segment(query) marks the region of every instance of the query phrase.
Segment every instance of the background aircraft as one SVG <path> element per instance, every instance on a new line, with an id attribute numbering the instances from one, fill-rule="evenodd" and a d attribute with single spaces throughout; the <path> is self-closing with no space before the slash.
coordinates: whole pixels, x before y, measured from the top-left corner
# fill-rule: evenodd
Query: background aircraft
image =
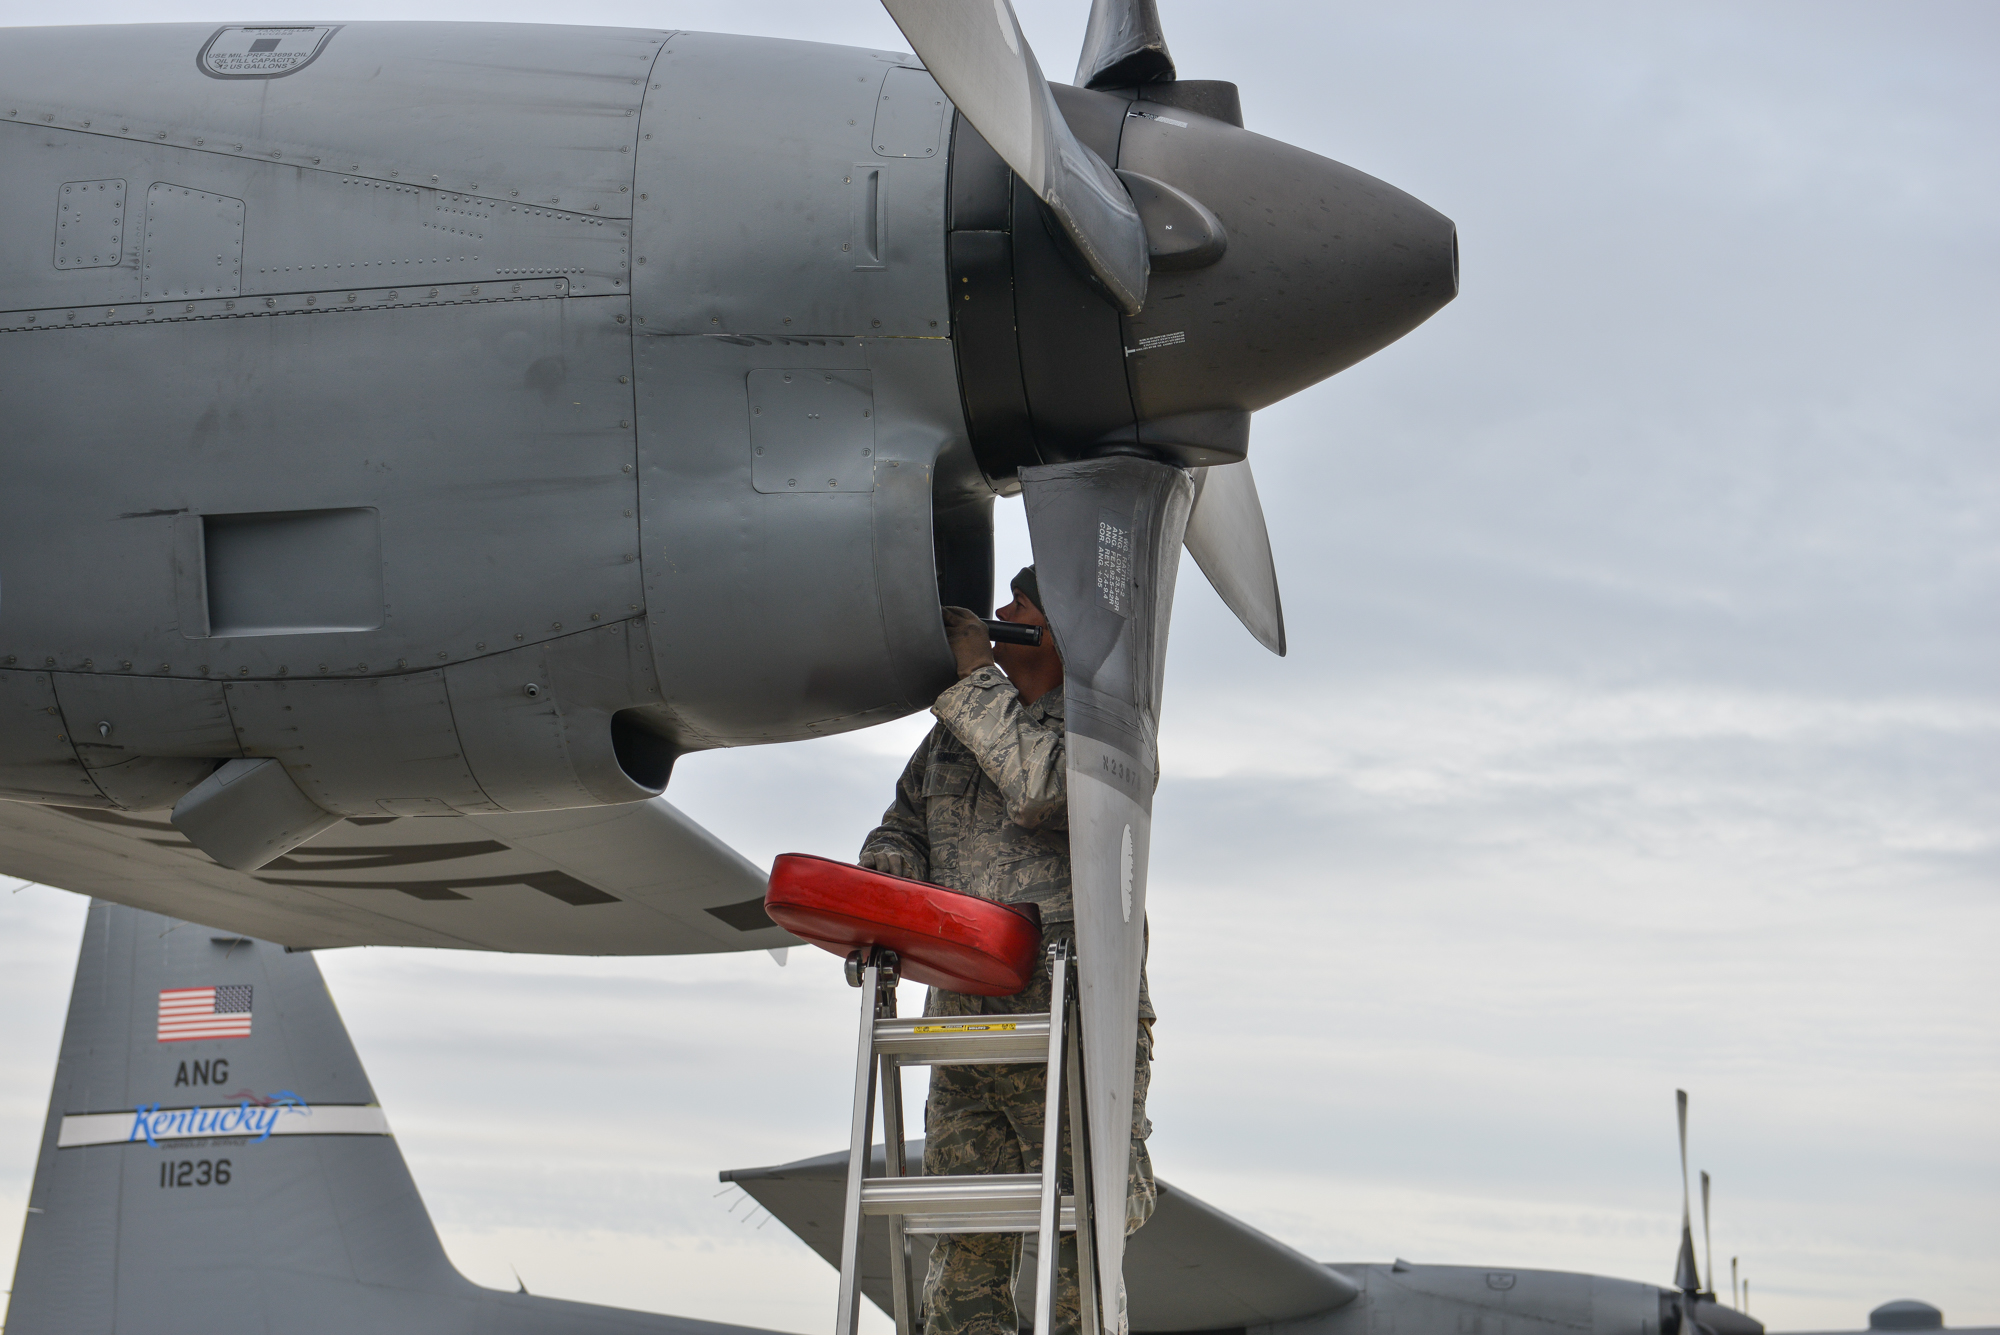
<path id="1" fill-rule="evenodd" d="M 483 1289 L 450 1265 L 312 955 L 95 900 L 86 924 L 5 1329 L 21 1335 L 49 1332 L 321 1332 L 575 1331 L 724 1335 L 747 1329 Z M 1679 1326 L 1680 1294 L 1647 1284 L 1560 1272 L 1411 1264 L 1323 1265 L 1164 1182 L 1158 1212 L 1131 1244 L 1132 1328 L 1139 1333 L 1257 1328 L 1303 1335 L 1390 1330 L 1429 1335 L 1552 1325 L 1589 1335 L 1656 1335 Z M 837 1261 L 845 1154 L 726 1173 L 824 1257 Z M 1763 1326 L 1708 1296 L 1692 1307 L 1703 1335 L 1763 1335 Z M 884 1235 L 868 1236 L 867 1296 L 886 1308 Z"/>
<path id="2" fill-rule="evenodd" d="M 5 1329 L 14 1332 L 314 1332 L 583 1331 L 643 1335 L 729 1335 L 749 1329 L 481 1288 L 467 1281 L 447 1260 L 395 1140 L 312 955 L 93 900 L 82 943 Z M 1576 1273 L 1407 1263 L 1323 1265 L 1164 1181 L 1158 1213 L 1132 1241 L 1128 1262 L 1136 1333 L 1260 1329 L 1292 1335 L 1385 1331 L 1439 1335 L 1553 1326 L 1587 1335 L 1657 1335 L 1680 1328 L 1681 1293 L 1657 1286 Z M 829 1262 L 837 1263 L 844 1151 L 790 1164 L 723 1172 Z M 1763 1335 L 1764 1326 L 1704 1293 L 1692 1305 L 1701 1335 Z M 1877 1310 L 1870 1329 L 1939 1329 L 1936 1309 L 1908 1302 Z M 885 1237 L 879 1227 L 868 1235 L 864 1291 L 887 1309 Z"/>
<path id="3" fill-rule="evenodd" d="M 1186 73 L 1266 72 L 1249 119 L 1444 206 L 1477 242 L 1476 285 L 1415 344 L 1259 417 L 1257 469 L 1287 574 L 1292 657 L 1260 663 L 1190 568 L 1183 585 L 1169 742 L 1184 793 L 1165 795 L 1161 958 L 1179 981 L 1162 1084 L 1179 1181 L 1321 1256 L 1367 1255 L 1377 1238 L 1408 1238 L 1415 1259 L 1494 1259 L 1667 1280 L 1642 1237 L 1666 1229 L 1659 1090 L 1683 1081 L 1706 1093 L 1726 1228 L 1755 1263 L 1761 1315 L 1826 1328 L 1901 1290 L 1972 1316 L 1993 1238 L 1979 1173 L 1984 952 L 1978 850 L 1986 818 L 1987 585 L 1963 555 L 1985 512 L 1977 361 L 1991 334 L 1971 220 L 1990 216 L 1976 137 L 1991 118 L 1961 71 L 1989 58 L 1981 29 L 1948 6 L 1876 18 L 1861 10 L 1317 10 L 1197 7 L 1167 14 Z M 752 957 L 743 968 L 527 965 L 508 975 L 462 959 L 329 958 L 423 1180 L 452 1185 L 443 1233 L 467 1272 L 501 1283 L 510 1248 L 536 1290 L 631 1293 L 655 1282 L 653 1228 L 706 1240 L 684 1292 L 761 1268 L 772 1237 L 708 1204 L 713 1167 L 809 1155 L 839 1137 L 770 1123 L 785 1087 L 747 1071 L 699 1128 L 701 1186 L 669 1222 L 579 1147 L 541 1143 L 538 1111 L 586 1083 L 638 1121 L 725 1050 L 756 1041 L 802 1072 L 820 1058 L 813 976 Z M 847 852 L 913 737 L 886 735 L 685 759 L 674 800 L 756 860 L 788 846 Z M 83 907 L 10 896 L 7 988 L 35 1123 L 60 995 L 14 950 L 53 921 L 64 958 Z M 904 49 L 885 18 L 824 7 L 672 16 L 674 23 Z M 552 1076 L 487 1111 L 497 1130 L 476 1146 L 424 1120 L 481 1089 L 480 1069 L 535 1054 Z M 1284 1066 L 1241 1037 L 1276 1013 L 1301 1008 L 1327 1021 L 1288 1039 Z M 1082 15 L 1064 6 L 1024 16 L 1042 53 L 1080 46 Z M 455 1037 L 447 1057 L 406 1048 L 416 1009 Z M 1244 1096 L 1286 1132 L 1246 1145 L 1234 1110 Z M 691 1044 L 653 1019 L 669 1000 L 717 1035 Z M 1248 836 L 1226 859 L 1207 852 L 1214 813 Z M 567 1209 L 623 1201 L 585 1242 Z M 580 1060 L 630 1041 L 644 1069 Z M 1203 911 L 1219 899 L 1267 907 L 1253 918 Z M 597 21 L 643 26 L 665 15 L 593 11 Z M 659 1144 L 660 1182 L 689 1148 Z"/>

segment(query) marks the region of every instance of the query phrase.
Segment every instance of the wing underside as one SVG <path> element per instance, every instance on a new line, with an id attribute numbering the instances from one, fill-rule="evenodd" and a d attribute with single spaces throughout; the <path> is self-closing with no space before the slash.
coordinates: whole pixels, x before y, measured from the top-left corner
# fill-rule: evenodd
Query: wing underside
<path id="1" fill-rule="evenodd" d="M 507 816 L 350 818 L 256 872 L 230 871 L 193 847 L 161 813 L 133 814 L 0 801 L 0 873 L 299 948 L 394 945 L 566 954 L 688 954 L 771 948 L 795 943 L 763 914 L 764 873 L 663 799 L 623 806 Z"/>

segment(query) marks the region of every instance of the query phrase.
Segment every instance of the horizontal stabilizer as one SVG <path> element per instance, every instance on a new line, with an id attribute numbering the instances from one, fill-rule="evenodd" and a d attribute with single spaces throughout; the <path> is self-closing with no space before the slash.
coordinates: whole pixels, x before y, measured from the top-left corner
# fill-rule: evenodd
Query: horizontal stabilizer
<path id="1" fill-rule="evenodd" d="M 141 814 L 0 802 L 0 873 L 295 948 L 388 945 L 587 955 L 689 954 L 775 948 L 797 943 L 763 914 L 764 873 L 662 798 L 640 803 L 529 814 L 347 819 L 252 872 L 227 869 L 194 847 L 161 812 Z"/>
<path id="2" fill-rule="evenodd" d="M 1158 1206 L 1148 1223 L 1127 1241 L 1124 1268 L 1133 1333 L 1237 1329 L 1296 1318 L 1341 1306 L 1353 1300 L 1359 1291 L 1348 1278 L 1165 1182 L 1158 1182 Z M 724 1171 L 720 1180 L 737 1184 L 830 1263 L 839 1265 L 842 1205 L 848 1158 L 844 1151 L 777 1166 Z M 864 1294 L 886 1312 L 890 1305 L 886 1220 L 872 1215 L 864 1220 L 861 1281 Z M 923 1274 L 928 1237 L 910 1239 L 919 1252 L 914 1272 Z M 922 1141 L 912 1141 L 908 1161 L 921 1163 Z M 882 1150 L 877 1146 L 870 1173 L 883 1173 Z"/>

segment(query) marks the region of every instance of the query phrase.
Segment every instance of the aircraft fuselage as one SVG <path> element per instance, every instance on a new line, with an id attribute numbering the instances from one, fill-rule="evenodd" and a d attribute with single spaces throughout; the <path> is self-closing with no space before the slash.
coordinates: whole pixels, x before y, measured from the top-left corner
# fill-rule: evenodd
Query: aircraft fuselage
<path id="1" fill-rule="evenodd" d="M 1251 414 L 1400 338 L 1457 291 L 1451 221 L 1382 181 L 1239 127 L 1233 85 L 1192 83 L 1054 94 L 1077 137 L 1138 189 L 1155 258 L 1144 309 L 1123 317 L 1029 193 L 911 56 L 783 40 L 562 26 L 376 23 L 11 29 L 0 39 L 0 653 L 0 799 L 143 811 L 173 806 L 231 758 L 275 758 L 313 811 L 360 818 L 559 810 L 637 801 L 660 792 L 680 753 L 843 732 L 923 709 L 953 677 L 939 602 L 986 608 L 992 585 L 991 504 L 1023 466 L 1121 451 L 1193 468 L 1243 459 Z"/>

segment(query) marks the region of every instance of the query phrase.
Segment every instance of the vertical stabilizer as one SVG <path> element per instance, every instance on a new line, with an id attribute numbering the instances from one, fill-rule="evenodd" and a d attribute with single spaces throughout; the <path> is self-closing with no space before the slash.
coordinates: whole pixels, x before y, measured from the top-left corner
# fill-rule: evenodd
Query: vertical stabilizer
<path id="1" fill-rule="evenodd" d="M 9 1335 L 315 1335 L 319 1332 L 647 1332 L 720 1335 L 740 1328 L 487 1290 L 465 1279 L 450 1265 L 312 956 L 130 908 L 93 900 L 88 917 L 5 1328 Z"/>

